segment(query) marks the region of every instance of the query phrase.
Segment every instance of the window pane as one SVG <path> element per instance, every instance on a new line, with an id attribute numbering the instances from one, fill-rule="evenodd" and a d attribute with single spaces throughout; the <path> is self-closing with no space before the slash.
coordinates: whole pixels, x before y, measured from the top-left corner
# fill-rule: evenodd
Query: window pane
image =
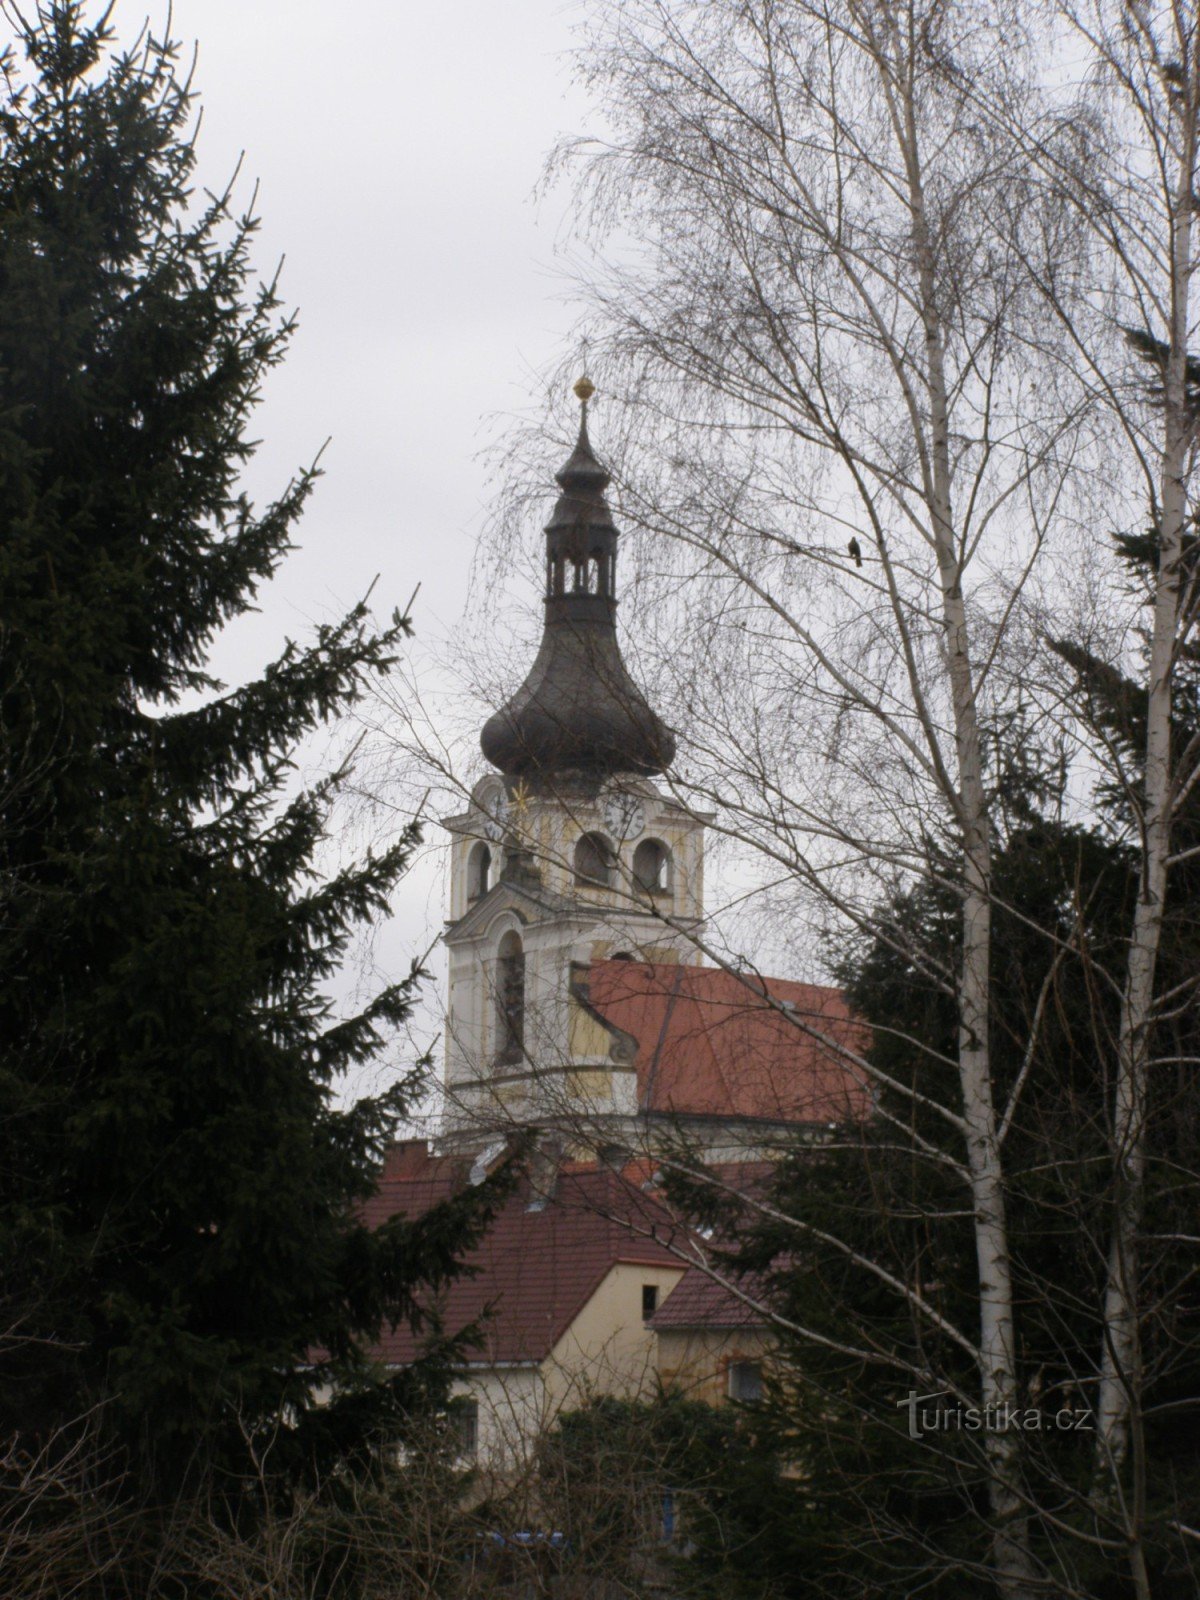
<path id="1" fill-rule="evenodd" d="M 459 1455 L 466 1458 L 475 1458 L 478 1448 L 478 1401 L 467 1398 L 460 1398 L 452 1402 L 451 1420 L 457 1442 Z"/>
<path id="2" fill-rule="evenodd" d="M 761 1364 L 757 1362 L 733 1362 L 729 1369 L 729 1391 L 731 1399 L 752 1405 L 762 1400 L 762 1373 Z"/>

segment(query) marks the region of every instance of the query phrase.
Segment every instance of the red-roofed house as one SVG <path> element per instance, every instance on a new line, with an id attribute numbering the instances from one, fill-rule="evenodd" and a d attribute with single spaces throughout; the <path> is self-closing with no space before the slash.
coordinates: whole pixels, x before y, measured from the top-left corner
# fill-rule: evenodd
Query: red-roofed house
<path id="1" fill-rule="evenodd" d="M 468 1271 L 431 1304 L 447 1331 L 478 1327 L 466 1353 L 459 1392 L 475 1401 L 476 1448 L 492 1462 L 512 1462 L 560 1411 L 582 1403 L 592 1393 L 635 1395 L 654 1382 L 658 1369 L 653 1317 L 686 1272 L 678 1253 L 685 1235 L 637 1172 L 620 1174 L 605 1166 L 547 1169 L 540 1182 L 527 1180 L 505 1205 L 482 1243 L 467 1258 Z M 422 1140 L 393 1149 L 367 1215 L 380 1220 L 398 1213 L 416 1215 L 471 1180 L 468 1162 L 454 1156 L 433 1156 Z M 378 1353 L 387 1364 L 402 1365 L 415 1357 L 420 1342 L 407 1327 L 398 1327 L 383 1340 Z"/>

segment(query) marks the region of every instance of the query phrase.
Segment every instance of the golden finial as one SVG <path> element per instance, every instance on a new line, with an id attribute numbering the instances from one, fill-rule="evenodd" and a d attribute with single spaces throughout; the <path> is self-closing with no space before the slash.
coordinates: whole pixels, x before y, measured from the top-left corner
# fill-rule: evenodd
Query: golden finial
<path id="1" fill-rule="evenodd" d="M 510 791 L 510 803 L 520 828 L 524 829 L 527 821 L 531 796 L 532 792 L 522 777 Z"/>
<path id="2" fill-rule="evenodd" d="M 596 392 L 595 387 L 588 377 L 584 375 L 577 380 L 573 387 L 573 392 L 582 403 L 586 405 Z"/>

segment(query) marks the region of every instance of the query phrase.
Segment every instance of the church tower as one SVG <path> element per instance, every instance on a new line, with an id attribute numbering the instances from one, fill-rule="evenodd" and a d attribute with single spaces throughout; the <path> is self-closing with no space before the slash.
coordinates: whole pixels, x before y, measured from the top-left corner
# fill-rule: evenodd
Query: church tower
<path id="1" fill-rule="evenodd" d="M 540 648 L 523 686 L 484 724 L 482 752 L 497 771 L 477 784 L 467 811 L 444 822 L 452 836 L 444 1141 L 449 1145 L 483 1144 L 516 1124 L 568 1131 L 586 1117 L 588 1128 L 623 1144 L 639 1114 L 635 1040 L 608 1021 L 588 1000 L 591 964 L 620 959 L 661 964 L 687 960 L 703 918 L 703 819 L 684 809 L 654 782 L 674 757 L 675 739 L 629 676 L 616 635 L 618 535 L 605 494 L 611 477 L 592 452 L 586 420 L 593 386 L 584 377 L 574 388 L 582 406 L 578 442 L 556 477 L 560 493 L 545 531 L 545 624 Z"/>

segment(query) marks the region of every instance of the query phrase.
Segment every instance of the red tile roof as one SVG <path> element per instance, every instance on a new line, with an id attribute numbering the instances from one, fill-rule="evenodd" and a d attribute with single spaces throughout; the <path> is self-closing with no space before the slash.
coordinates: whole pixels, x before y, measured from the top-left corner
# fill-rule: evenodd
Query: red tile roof
<path id="1" fill-rule="evenodd" d="M 869 1112 L 869 1094 L 837 1047 L 863 1053 L 868 1045 L 868 1028 L 852 1016 L 841 990 L 775 979 L 742 978 L 718 968 L 608 960 L 591 964 L 588 1003 L 616 1027 L 636 1038 L 639 1103 L 645 1111 L 811 1123 L 858 1120 Z"/>
<path id="2" fill-rule="evenodd" d="M 638 1100 L 644 1111 L 815 1124 L 860 1119 L 869 1113 L 869 1096 L 836 1047 L 865 1052 L 869 1031 L 851 1015 L 840 990 L 773 979 L 744 981 L 720 969 L 614 960 L 591 964 L 588 1004 L 612 1025 L 637 1039 Z M 662 1203 L 643 1187 L 649 1168 L 568 1167 L 561 1168 L 548 1200 L 525 1183 L 466 1262 L 477 1273 L 456 1280 L 437 1301 L 444 1325 L 451 1333 L 485 1318 L 483 1331 L 470 1359 L 490 1363 L 544 1360 L 615 1264 L 681 1265 L 666 1244 L 683 1234 Z M 470 1158 L 433 1157 L 422 1140 L 394 1147 L 365 1216 L 376 1224 L 399 1212 L 418 1216 L 469 1180 Z M 657 1327 L 753 1325 L 754 1312 L 692 1268 L 659 1307 Z M 416 1356 L 420 1342 L 403 1326 L 385 1337 L 378 1353 L 398 1365 Z M 759 1165 L 715 1170 L 737 1189 L 762 1174 Z"/>
<path id="3" fill-rule="evenodd" d="M 724 1285 L 716 1281 L 700 1268 L 692 1266 L 672 1290 L 652 1319 L 651 1326 L 657 1331 L 762 1327 L 768 1325 L 765 1316 Z M 752 1298 L 760 1286 L 749 1280 L 739 1284 Z"/>
<path id="4" fill-rule="evenodd" d="M 664 1243 L 682 1233 L 662 1204 L 624 1176 L 606 1167 L 560 1170 L 548 1199 L 525 1183 L 504 1206 L 483 1242 L 465 1258 L 478 1275 L 458 1279 L 435 1302 L 448 1332 L 456 1332 L 484 1317 L 483 1332 L 467 1359 L 488 1364 L 544 1360 L 613 1266 L 622 1263 L 656 1266 L 681 1265 Z M 469 1163 L 457 1158 L 433 1157 L 422 1143 L 397 1146 L 390 1154 L 377 1193 L 367 1207 L 367 1219 L 377 1223 L 397 1213 L 416 1215 L 450 1194 L 465 1181 Z M 384 1337 L 377 1354 L 389 1363 L 403 1364 L 419 1354 L 420 1341 L 403 1325 Z"/>

